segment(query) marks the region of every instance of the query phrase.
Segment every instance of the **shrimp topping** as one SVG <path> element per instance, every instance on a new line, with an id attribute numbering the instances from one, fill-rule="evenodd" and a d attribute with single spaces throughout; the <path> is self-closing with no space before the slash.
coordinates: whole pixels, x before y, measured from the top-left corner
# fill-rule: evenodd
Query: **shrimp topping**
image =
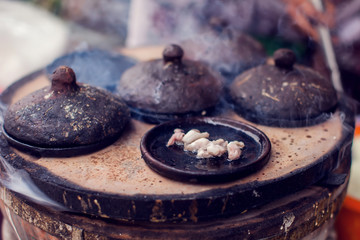
<path id="1" fill-rule="evenodd" d="M 168 147 L 175 144 L 180 145 L 184 145 L 184 151 L 189 151 L 195 153 L 197 158 L 206 158 L 219 157 L 228 152 L 228 160 L 232 161 L 237 159 L 241 156 L 242 150 L 245 146 L 243 142 L 239 141 L 233 141 L 229 143 L 223 139 L 219 139 L 211 141 L 208 139 L 210 135 L 206 132 L 201 132 L 196 129 L 192 129 L 185 134 L 182 129 L 175 129 L 173 134 L 170 138 L 167 144 Z"/>
<path id="2" fill-rule="evenodd" d="M 201 133 L 200 131 L 196 129 L 193 129 L 186 133 L 182 140 L 185 144 L 189 144 L 193 142 L 198 139 L 203 138 L 207 138 L 209 137 L 209 133 L 205 132 Z"/>
<path id="3" fill-rule="evenodd" d="M 228 157 L 229 160 L 234 160 L 239 158 L 242 152 L 242 150 L 244 147 L 245 146 L 243 142 L 236 141 L 232 141 L 227 145 Z"/>
<path id="4" fill-rule="evenodd" d="M 175 129 L 173 134 L 168 141 L 168 142 L 166 146 L 170 146 L 174 144 L 182 145 L 183 144 L 182 140 L 185 134 L 184 133 L 182 129 Z"/>

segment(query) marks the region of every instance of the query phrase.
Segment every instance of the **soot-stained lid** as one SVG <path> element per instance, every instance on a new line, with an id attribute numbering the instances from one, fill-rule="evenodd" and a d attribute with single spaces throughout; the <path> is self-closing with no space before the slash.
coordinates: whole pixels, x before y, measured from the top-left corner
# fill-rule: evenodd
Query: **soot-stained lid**
<path id="1" fill-rule="evenodd" d="M 153 122 L 177 118 L 187 114 L 194 115 L 202 113 L 206 115 L 206 111 L 214 107 L 218 102 L 222 94 L 223 86 L 223 81 L 219 74 L 214 72 L 201 63 L 183 59 L 184 52 L 180 46 L 176 45 L 168 45 L 163 52 L 163 57 L 164 58 L 140 63 L 126 71 L 119 82 L 117 91 L 130 107 L 133 113 L 141 117 L 145 117 L 148 121 Z"/>
<path id="2" fill-rule="evenodd" d="M 337 94 L 330 80 L 325 78 L 317 72 L 307 67 L 295 64 L 296 60 L 295 54 L 290 49 L 279 49 L 273 54 L 274 64 L 267 64 L 256 67 L 246 71 L 237 77 L 227 90 L 229 98 L 238 114 L 252 121 L 267 125 L 284 126 L 297 126 L 310 125 L 325 120 L 332 111 L 336 108 L 338 100 Z"/>
<path id="3" fill-rule="evenodd" d="M 50 87 L 46 87 L 34 92 L 15 103 L 10 106 L 5 114 L 4 123 L 4 128 L 8 141 L 18 147 L 45 155 L 49 155 L 56 154 L 58 157 L 62 153 L 73 155 L 90 152 L 100 147 L 107 145 L 119 137 L 129 119 L 129 111 L 125 103 L 118 97 L 105 90 L 76 82 L 76 77 L 74 72 L 71 68 L 64 66 L 60 66 L 54 72 L 52 76 L 52 83 Z"/>

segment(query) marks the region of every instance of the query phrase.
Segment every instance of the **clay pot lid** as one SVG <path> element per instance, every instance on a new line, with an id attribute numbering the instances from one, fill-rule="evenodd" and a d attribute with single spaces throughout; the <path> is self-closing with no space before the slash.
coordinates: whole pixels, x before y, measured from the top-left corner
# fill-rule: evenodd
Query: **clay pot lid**
<path id="1" fill-rule="evenodd" d="M 252 121 L 266 125 L 285 126 L 298 126 L 311 125 L 323 121 L 329 117 L 329 113 L 335 110 L 337 105 L 338 99 L 336 91 L 330 81 L 315 71 L 307 67 L 295 64 L 296 60 L 295 54 L 290 49 L 279 49 L 274 54 L 274 64 L 267 64 L 256 67 L 246 71 L 237 77 L 227 90 L 229 98 L 238 114 Z"/>
<path id="2" fill-rule="evenodd" d="M 222 94 L 223 84 L 221 77 L 201 63 L 183 59 L 184 52 L 180 46 L 176 45 L 168 45 L 163 52 L 163 57 L 164 58 L 140 63 L 129 69 L 123 74 L 118 86 L 118 92 L 131 109 L 133 115 L 141 118 L 146 121 L 155 123 L 174 119 L 185 116 L 203 114 L 208 115 L 218 102 Z"/>
<path id="3" fill-rule="evenodd" d="M 270 157 L 271 144 L 268 138 L 263 132 L 256 128 L 245 123 L 225 118 L 205 117 L 195 117 L 193 118 L 181 119 L 167 122 L 159 125 L 153 128 L 146 133 L 141 140 L 140 149 L 143 157 L 148 166 L 156 172 L 164 176 L 172 179 L 186 182 L 201 183 L 216 183 L 238 179 L 261 169 L 268 161 Z M 227 141 L 242 141 L 245 145 L 239 158 L 231 161 L 227 159 L 227 154 L 213 158 L 197 158 L 195 153 L 183 150 L 183 146 L 174 145 L 167 147 L 167 143 L 176 128 L 182 128 L 185 133 L 192 129 L 197 129 L 201 132 L 208 132 L 210 135 L 209 140 L 215 140 L 221 138 Z"/>
<path id="4" fill-rule="evenodd" d="M 93 87 L 89 85 L 77 83 L 75 73 L 71 68 L 64 66 L 60 66 L 54 72 L 52 76 L 52 83 L 50 87 L 46 87 L 36 91 L 10 106 L 5 114 L 4 123 L 4 132 L 7 136 L 7 140 L 16 147 L 44 155 L 75 155 L 90 152 L 104 146 L 108 145 L 119 137 L 129 119 L 129 112 L 127 106 L 121 99 L 102 89 Z"/>
<path id="5" fill-rule="evenodd" d="M 248 69 L 264 63 L 266 58 L 266 54 L 262 45 L 254 38 L 244 32 L 236 31 L 228 26 L 228 24 L 220 19 L 212 18 L 212 29 L 204 34 L 201 34 L 195 38 L 186 40 L 181 43 L 185 51 L 185 58 L 203 62 L 207 64 L 216 71 L 221 73 L 228 82 L 230 82 L 242 72 Z"/>

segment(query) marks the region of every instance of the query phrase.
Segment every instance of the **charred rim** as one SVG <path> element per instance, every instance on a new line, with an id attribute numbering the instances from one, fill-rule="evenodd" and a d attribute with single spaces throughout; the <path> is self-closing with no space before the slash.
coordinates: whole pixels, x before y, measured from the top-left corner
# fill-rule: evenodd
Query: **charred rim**
<path id="1" fill-rule="evenodd" d="M 268 161 L 270 156 L 271 144 L 267 136 L 262 132 L 256 128 L 242 122 L 221 118 L 190 118 L 164 123 L 157 126 L 148 131 L 143 137 L 140 144 L 140 150 L 145 161 L 151 169 L 160 174 L 172 179 L 189 182 L 220 182 L 233 180 L 247 175 L 261 169 Z M 193 153 L 183 151 L 182 147 L 174 146 L 166 147 L 166 142 L 172 134 L 175 128 L 180 128 L 188 131 L 194 128 L 198 129 L 202 132 L 205 131 L 209 132 L 211 140 L 222 138 L 231 141 L 237 140 L 245 142 L 245 147 L 240 158 L 229 162 L 226 158 L 226 154 L 220 157 L 203 159 L 197 159 Z"/>

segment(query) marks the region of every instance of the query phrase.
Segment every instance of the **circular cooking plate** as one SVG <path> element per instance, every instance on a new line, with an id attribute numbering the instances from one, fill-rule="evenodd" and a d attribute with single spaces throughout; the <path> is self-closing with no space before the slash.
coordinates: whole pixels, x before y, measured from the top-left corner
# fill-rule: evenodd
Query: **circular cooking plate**
<path id="1" fill-rule="evenodd" d="M 319 181 L 325 177 L 337 166 L 350 156 L 354 122 L 354 115 L 352 102 L 342 98 L 333 120 L 308 128 L 281 128 L 257 126 L 268 135 L 272 145 L 272 153 L 269 161 L 262 170 L 235 181 L 216 184 L 194 184 L 175 181 L 165 178 L 151 170 L 141 158 L 141 152 L 137 147 L 141 137 L 153 126 L 134 120 L 127 131 L 128 137 L 122 138 L 103 151 L 72 158 L 38 158 L 16 151 L 10 148 L 0 128 L 0 156 L 12 167 L 26 171 L 38 188 L 55 201 L 76 212 L 96 216 L 103 221 L 101 217 L 123 220 L 132 223 L 164 223 L 167 230 L 170 224 L 189 224 L 228 219 L 236 215 L 247 217 L 250 209 L 263 208 L 264 204 L 272 202 L 277 203 L 279 198 L 302 189 Z M 9 104 L 25 94 L 48 84 L 45 72 L 41 70 L 27 76 L 8 87 L 0 96 L 0 123 L 3 119 L 2 106 Z M 232 119 L 240 119 L 236 114 L 231 111 L 222 115 Z M 92 177 L 87 179 L 89 171 Z"/>
<path id="2" fill-rule="evenodd" d="M 242 122 L 221 118 L 187 118 L 173 121 L 161 124 L 148 131 L 141 140 L 140 148 L 144 159 L 151 169 L 169 178 L 177 180 L 195 182 L 215 182 L 231 180 L 245 176 L 262 168 L 268 161 L 270 156 L 271 144 L 267 136 L 262 132 L 256 128 Z M 245 143 L 240 158 L 231 161 L 227 159 L 227 154 L 213 158 L 196 158 L 196 154 L 188 151 L 183 151 L 183 146 L 175 145 L 165 146 L 176 128 L 183 129 L 185 133 L 192 129 L 197 129 L 201 132 L 208 132 L 210 135 L 209 140 L 215 140 L 221 138 L 227 141 L 241 141 Z"/>

